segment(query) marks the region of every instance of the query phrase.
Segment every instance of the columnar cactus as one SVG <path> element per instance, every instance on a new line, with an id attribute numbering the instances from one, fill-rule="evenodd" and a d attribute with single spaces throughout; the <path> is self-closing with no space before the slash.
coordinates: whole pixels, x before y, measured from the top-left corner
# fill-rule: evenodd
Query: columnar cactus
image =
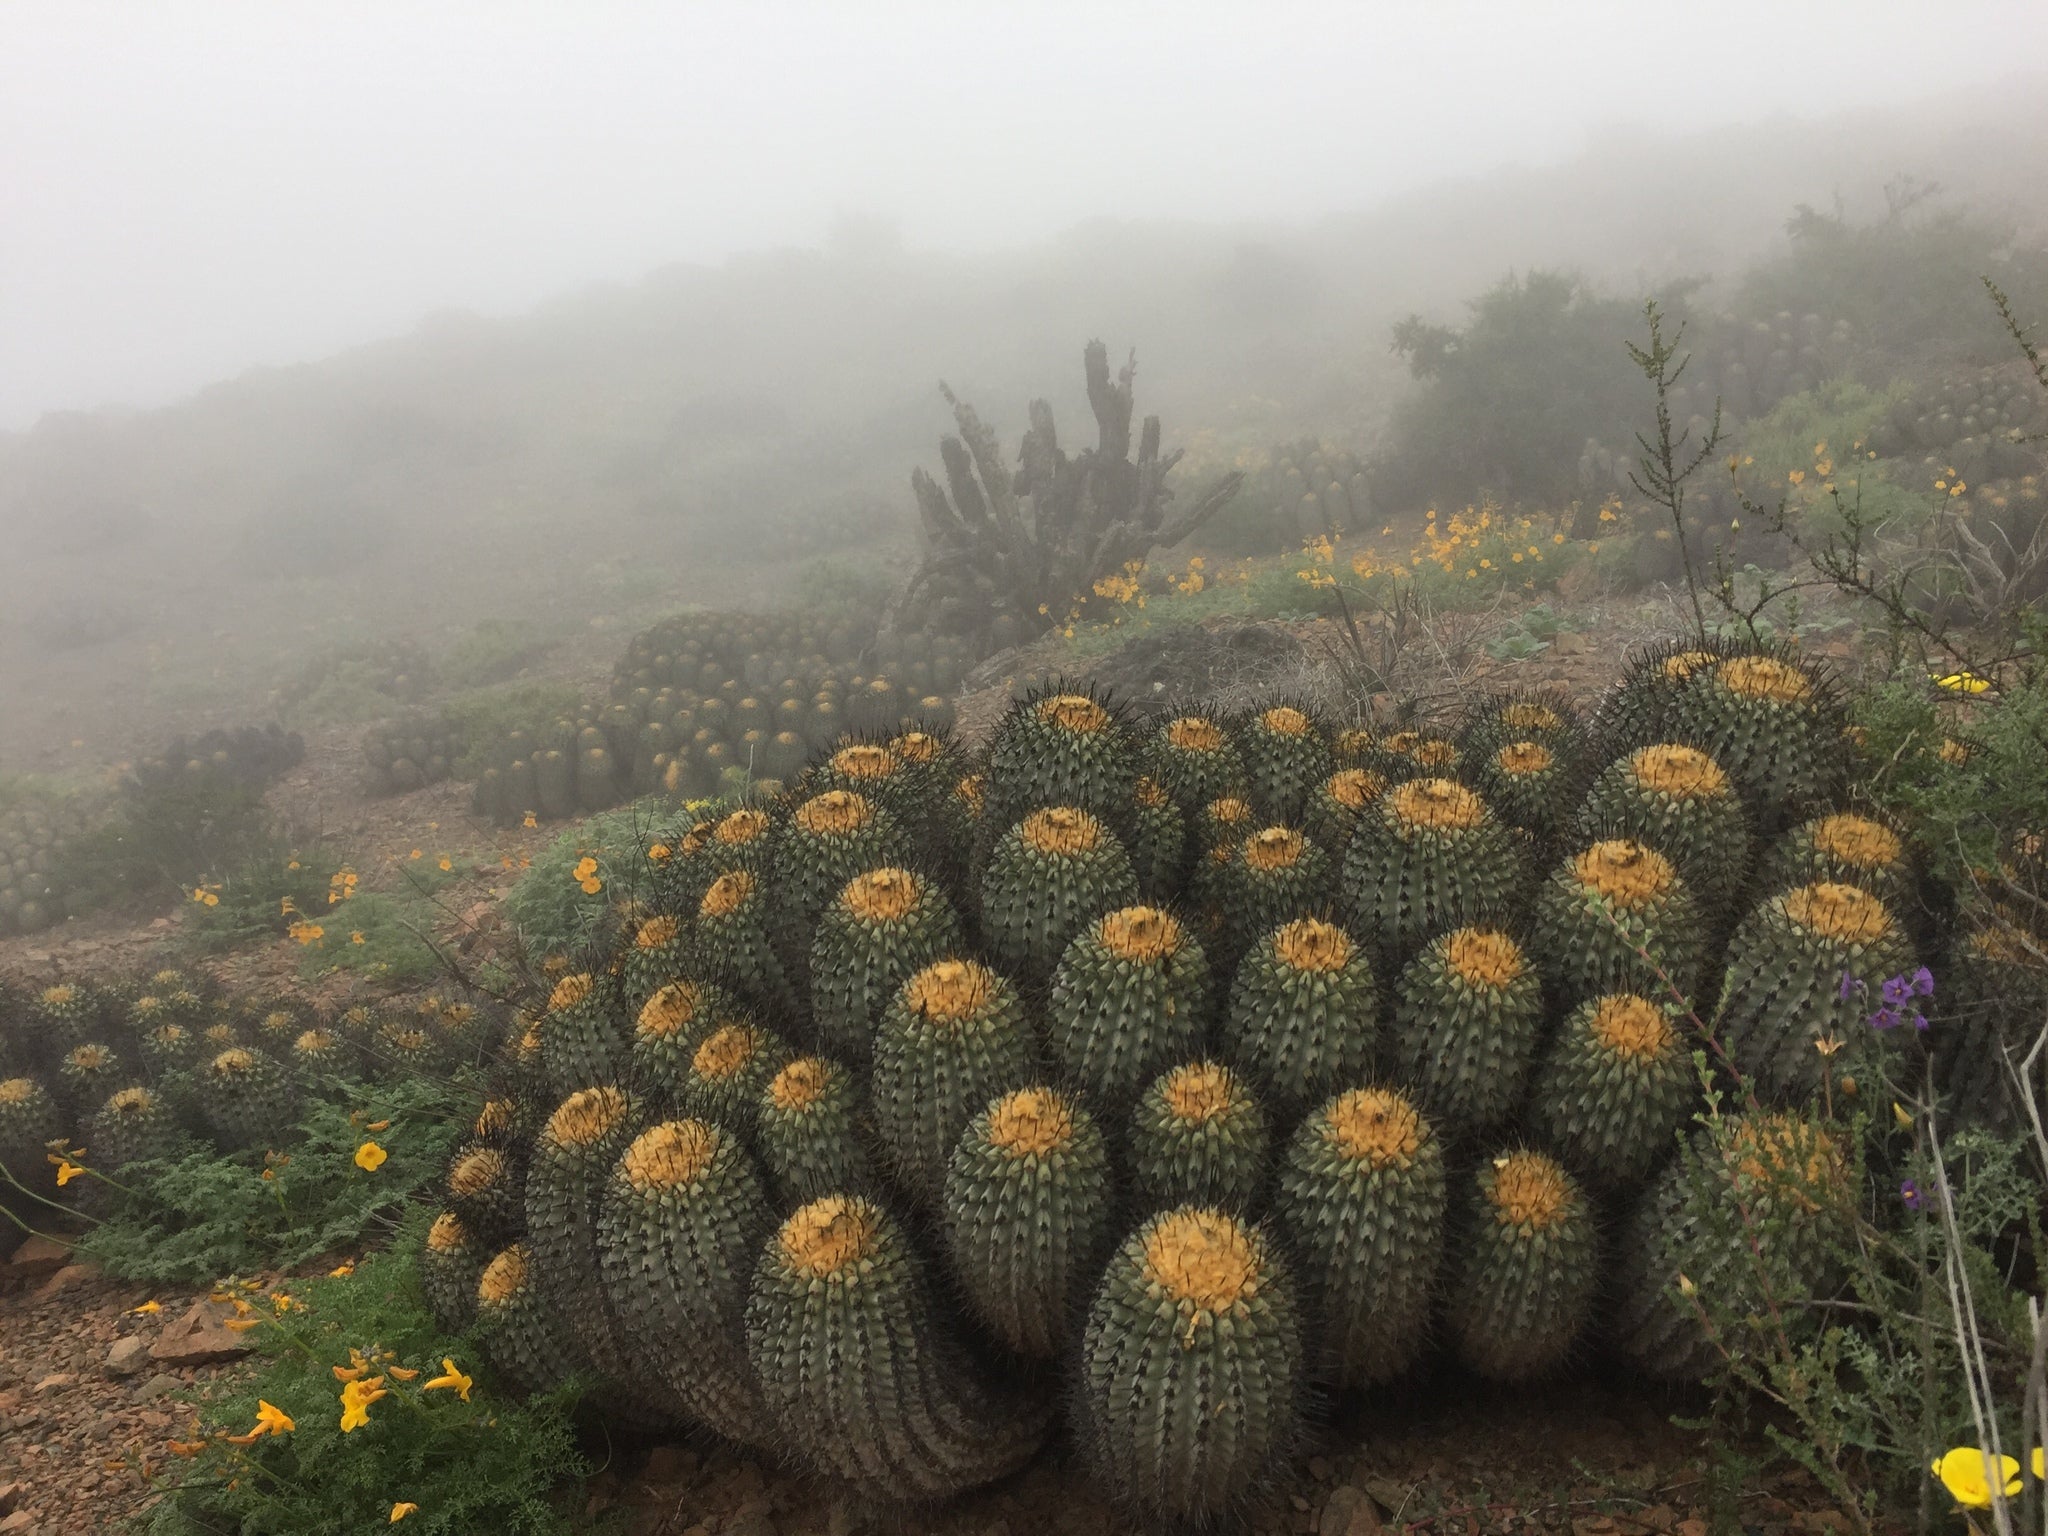
<path id="1" fill-rule="evenodd" d="M 1279 704 L 1254 713 L 1238 728 L 1238 744 L 1252 801 L 1268 820 L 1298 824 L 1311 791 L 1333 771 L 1328 742 L 1321 727 L 1307 711 L 1289 704 Z"/>
<path id="2" fill-rule="evenodd" d="M 1137 879 L 1125 848 L 1101 820 L 1083 808 L 1056 807 L 1032 811 L 996 841 L 981 883 L 981 910 L 984 934 L 996 959 L 1036 979 L 1048 975 L 1075 934 L 1099 913 L 1137 902 Z"/>
<path id="3" fill-rule="evenodd" d="M 1562 861 L 1538 893 L 1531 938 L 1548 982 L 1561 999 L 1574 1003 L 1620 990 L 1666 997 L 1672 990 L 1690 998 L 1698 989 L 1708 940 L 1700 909 L 1672 861 L 1654 848 L 1626 839 L 1608 839 L 1593 844 Z"/>
<path id="4" fill-rule="evenodd" d="M 962 939 L 958 918 L 942 890 L 925 876 L 900 867 L 885 866 L 852 876 L 822 913 L 811 946 L 812 1015 L 821 1046 L 853 1065 L 867 1062 L 882 1012 L 906 980 L 927 964 L 957 950 Z"/>
<path id="5" fill-rule="evenodd" d="M 1669 1005 L 1626 993 L 1605 995 L 1583 1003 L 1566 1019 L 1533 1093 L 1534 1119 L 1560 1158 L 1598 1188 L 1625 1191 L 1650 1176 L 1672 1151 L 1701 1094 L 1697 1070 Z"/>
<path id="6" fill-rule="evenodd" d="M 943 1498 L 1016 1471 L 1036 1453 L 1050 1421 L 1042 1406 L 1012 1401 L 985 1382 L 932 1298 L 928 1282 L 896 1221 L 880 1206 L 864 1198 L 833 1195 L 802 1207 L 764 1244 L 754 1273 L 745 1319 L 749 1360 L 783 1444 L 799 1450 L 822 1472 L 884 1501 Z"/>
<path id="7" fill-rule="evenodd" d="M 1137 1104 L 1129 1131 L 1130 1173 L 1141 1205 L 1154 1210 L 1189 1205 L 1245 1212 L 1264 1182 L 1272 1134 L 1268 1116 L 1240 1078 L 1214 1061 L 1198 1061 L 1175 1068 L 1152 1081 Z"/>
<path id="8" fill-rule="evenodd" d="M 1016 991 L 998 974 L 972 960 L 946 959 L 925 968 L 908 981 L 886 1011 L 876 1038 L 870 1093 L 877 1138 L 901 1182 L 927 1200 L 938 1200 L 958 1137 L 972 1116 L 998 1094 L 1031 1084 L 1037 1074 L 1032 1036 Z"/>
<path id="9" fill-rule="evenodd" d="M 1212 1006 L 1210 970 L 1202 947 L 1172 915 L 1155 907 L 1123 907 L 1104 915 L 1070 942 L 1055 974 L 1047 1010 L 1047 1042 L 1053 1065 L 1107 1112 L 1120 1115 L 1149 1081 L 1170 1064 L 1198 1056 Z"/>
<path id="10" fill-rule="evenodd" d="M 1341 876 L 1343 903 L 1355 931 L 1371 938 L 1385 958 L 1398 964 L 1439 933 L 1471 924 L 1499 921 L 1513 914 L 1526 863 L 1516 833 L 1499 822 L 1478 794 L 1446 778 L 1422 778 L 1396 785 L 1357 825 Z"/>
<path id="11" fill-rule="evenodd" d="M 1378 992 L 1370 961 L 1344 930 L 1320 919 L 1304 917 L 1276 929 L 1254 944 L 1237 972 L 1222 1033 L 1230 1057 L 1274 1106 L 1292 1114 L 1367 1074 L 1379 1033 Z"/>
<path id="12" fill-rule="evenodd" d="M 597 1220 L 604 1292 L 634 1350 L 691 1417 L 740 1445 L 770 1445 L 774 1427 L 748 1364 L 743 1323 L 754 1262 L 775 1221 L 758 1173 L 737 1137 L 699 1119 L 660 1122 L 632 1140 L 604 1184 Z"/>
<path id="13" fill-rule="evenodd" d="M 1598 1235 L 1591 1206 L 1577 1182 L 1554 1160 L 1531 1150 L 1509 1150 L 1483 1163 L 1478 1171 L 1450 1314 L 1452 1333 L 1460 1358 L 1477 1373 L 1495 1380 L 1520 1381 L 1548 1373 L 1562 1364 L 1586 1327 L 1600 1272 Z"/>
<path id="14" fill-rule="evenodd" d="M 1414 1362 L 1426 1342 L 1438 1268 L 1442 1257 L 1447 1194 L 1441 1144 L 1410 1100 L 1383 1088 L 1355 1088 L 1336 1096 L 1303 1122 L 1291 1140 L 1280 1176 L 1280 1209 L 1285 1230 L 1304 1260 L 1303 1281 L 1318 1326 L 1318 1356 L 1341 1385 L 1370 1385 L 1399 1375 Z"/>
<path id="15" fill-rule="evenodd" d="M 1262 1230 L 1219 1210 L 1182 1207 L 1153 1216 L 1121 1246 L 1101 1281 L 1084 1328 L 1078 1393 L 1082 1446 L 1100 1479 L 1117 1499 L 1150 1518 L 1187 1525 L 1211 1522 L 1237 1511 L 1281 1471 L 1299 1436 L 1304 1351 L 1291 1278 Z"/>
<path id="16" fill-rule="evenodd" d="M 1727 775 L 1709 755 L 1690 746 L 1662 743 L 1643 747 L 1613 762 L 1596 780 L 1578 812 L 1574 828 L 1585 844 L 1607 839 L 1631 840 L 1653 849 L 1669 859 L 1709 917 L 1737 894 L 1747 875 L 1751 851 L 1749 816 Z"/>
<path id="17" fill-rule="evenodd" d="M 1894 916 L 1879 898 L 1854 885 L 1820 881 L 1771 896 L 1741 921 L 1730 947 L 1728 968 L 1712 1024 L 1716 1037 L 1765 1103 L 1790 1104 L 1818 1096 L 1828 1075 L 1851 1082 L 1871 1054 L 1889 1049 L 1894 1031 L 1871 1026 L 1881 1011 L 1882 984 L 1911 974 L 1917 969 L 1908 941 Z M 1898 1023 L 1907 1038 L 1917 1033 L 1909 1024 Z"/>
<path id="18" fill-rule="evenodd" d="M 1392 1036 L 1394 1074 L 1412 1089 L 1447 1137 L 1457 1142 L 1504 1124 L 1519 1102 L 1539 1045 L 1544 1012 L 1541 982 L 1521 947 L 1508 933 L 1492 928 L 1460 928 L 1431 942 L 1400 974 Z"/>
<path id="19" fill-rule="evenodd" d="M 1109 1232 L 1112 1195 L 1107 1150 L 1092 1116 L 1051 1089 L 1032 1086 L 995 1099 L 970 1121 L 953 1153 L 943 1195 L 944 1230 L 955 1273 L 977 1315 L 1009 1349 L 1026 1356 L 1049 1360 L 1066 1343 L 1068 1326 Z"/>
<path id="20" fill-rule="evenodd" d="M 551 1091 L 558 1099 L 585 1086 L 625 1082 L 629 1051 L 616 1022 L 616 996 L 609 977 L 581 970 L 562 977 L 553 986 L 538 1027 L 543 1063 Z M 389 1051 L 393 1046 L 383 1030 L 371 1049 Z"/>
<path id="21" fill-rule="evenodd" d="M 479 1242 L 487 1247 L 524 1230 L 524 1166 L 508 1148 L 473 1141 L 458 1148 L 450 1164 L 446 1187 L 450 1207 Z"/>
<path id="22" fill-rule="evenodd" d="M 760 877 L 745 868 L 723 872 L 707 888 L 699 904 L 696 925 L 694 971 L 704 979 L 715 981 L 771 1015 L 798 1011 L 798 995 L 774 944 L 777 927 L 771 916 L 770 895 Z"/>

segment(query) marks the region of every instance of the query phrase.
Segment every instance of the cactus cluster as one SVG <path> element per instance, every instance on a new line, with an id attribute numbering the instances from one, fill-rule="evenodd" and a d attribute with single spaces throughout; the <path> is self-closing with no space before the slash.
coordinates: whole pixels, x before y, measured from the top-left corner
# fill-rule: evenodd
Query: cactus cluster
<path id="1" fill-rule="evenodd" d="M 226 782 L 261 790 L 301 761 L 304 755 L 304 737 L 273 722 L 262 727 L 215 728 L 196 736 L 176 735 L 161 751 L 138 758 L 130 767 L 124 783 L 133 791 L 164 791 L 213 782 Z"/>
<path id="2" fill-rule="evenodd" d="M 0 812 L 0 937 L 38 932 L 74 914 L 80 898 L 70 868 L 70 851 L 88 830 L 88 819 L 77 807 L 60 802 L 26 801 Z"/>
<path id="3" fill-rule="evenodd" d="M 417 710 L 376 723 L 367 728 L 361 740 L 369 792 L 381 795 L 401 794 L 448 779 L 464 748 L 460 733 L 445 713 Z"/>
<path id="4" fill-rule="evenodd" d="M 1509 1382 L 1553 1373 L 1591 1351 L 1611 1320 L 1595 1297 L 1628 1286 L 1619 1347 L 1685 1369 L 1664 1294 L 1705 1218 L 1671 1204 L 1681 1139 L 1699 1107 L 1703 1017 L 1767 1099 L 1797 1110 L 1843 1085 L 1813 1041 L 1847 1026 L 1843 972 L 1878 981 L 1916 963 L 1897 905 L 1911 885 L 1908 851 L 1885 827 L 1840 812 L 1829 686 L 1792 656 L 1732 649 L 1649 657 L 1591 721 L 1550 699 L 1491 700 L 1461 726 L 1376 737 L 1289 702 L 1134 726 L 1109 699 L 1058 684 L 1020 697 L 977 754 L 939 734 L 830 741 L 773 797 L 678 823 L 656 898 L 563 981 L 501 1070 L 499 1133 L 467 1144 L 450 1170 L 439 1272 L 477 1277 L 472 1308 L 509 1369 L 540 1385 L 571 1369 L 607 1377 L 618 1340 L 636 1342 L 634 1413 L 697 1423 L 887 1498 L 932 1498 L 1002 1475 L 1031 1454 L 1058 1415 L 1110 1490 L 1146 1517 L 1191 1525 L 1225 1516 L 1284 1472 L 1315 1390 L 1391 1381 L 1444 1344 L 1474 1373 Z M 618 1115 L 566 1180 L 544 1128 L 601 1092 Z M 1551 792 L 1518 800 L 1502 774 L 1541 759 Z M 651 970 L 637 939 L 654 923 L 664 964 Z M 573 1294 L 581 1317 L 531 1299 Z"/>

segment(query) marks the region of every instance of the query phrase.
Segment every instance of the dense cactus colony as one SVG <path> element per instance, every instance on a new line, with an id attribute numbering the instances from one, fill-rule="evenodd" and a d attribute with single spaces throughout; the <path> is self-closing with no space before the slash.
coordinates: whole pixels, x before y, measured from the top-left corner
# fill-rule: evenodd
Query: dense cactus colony
<path id="1" fill-rule="evenodd" d="M 445 714 L 419 710 L 371 725 L 365 732 L 362 743 L 369 791 L 378 794 L 400 794 L 448 779 L 463 748 L 457 729 Z"/>
<path id="2" fill-rule="evenodd" d="M 37 932 L 71 915 L 77 902 L 68 867 L 68 851 L 88 829 L 87 817 L 78 808 L 61 803 L 45 804 L 27 802 L 0 812 L 0 936 Z"/>
<path id="3" fill-rule="evenodd" d="M 494 1126 L 457 1154 L 431 1256 L 437 1276 L 476 1276 L 470 1305 L 509 1369 L 535 1382 L 614 1369 L 605 1350 L 630 1336 L 650 1353 L 635 1412 L 684 1418 L 888 1497 L 937 1497 L 1017 1467 L 1061 1411 L 1090 1465 L 1141 1515 L 1191 1525 L 1224 1516 L 1283 1472 L 1315 1389 L 1388 1382 L 1443 1347 L 1480 1375 L 1518 1381 L 1566 1368 L 1605 1338 L 1650 1371 L 1683 1375 L 1700 1364 L 1674 1285 L 1734 1261 L 1702 1252 L 1750 1183 L 1793 1170 L 1784 1210 L 1835 1210 L 1858 1166 L 1811 1116 L 1878 1066 L 1863 993 L 1918 965 L 1904 909 L 1918 878 L 1897 830 L 1838 807 L 1845 757 L 1831 688 L 1793 655 L 1726 648 L 1650 654 L 1583 724 L 1559 699 L 1491 700 L 1458 729 L 1376 738 L 1288 702 L 1133 729 L 1109 699 L 1056 686 L 1021 697 L 978 755 L 935 732 L 834 735 L 778 796 L 681 823 L 648 906 L 558 980 L 526 1041 L 504 1055 Z M 1730 1144 L 1679 1149 L 1705 1099 L 1694 1054 L 1747 1073 L 1764 1105 Z M 595 1096 L 617 1111 L 568 1179 L 551 1126 Z M 1812 1289 L 1828 1281 L 1825 1222 L 1770 1259 Z"/>

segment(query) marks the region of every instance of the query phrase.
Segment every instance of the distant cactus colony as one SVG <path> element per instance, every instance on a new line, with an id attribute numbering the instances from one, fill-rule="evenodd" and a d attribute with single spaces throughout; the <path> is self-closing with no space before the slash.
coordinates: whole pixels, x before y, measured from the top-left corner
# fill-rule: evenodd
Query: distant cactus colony
<path id="1" fill-rule="evenodd" d="M 1106 1486 L 1142 1517 L 1187 1527 L 1217 1520 L 1270 1489 L 1292 1464 L 1318 1389 L 1376 1386 L 1443 1356 L 1503 1383 L 1556 1373 L 1604 1341 L 1649 1376 L 1697 1377 L 1713 1352 L 1677 1276 L 1741 1297 L 1755 1266 L 1713 1244 L 1735 1207 L 1800 1212 L 1771 1269 L 1819 1291 L 1860 1165 L 1814 1104 L 1853 1098 L 1878 1053 L 1918 1051 L 1917 1032 L 1865 1028 L 1848 982 L 1882 983 L 1927 959 L 1910 851 L 1894 829 L 1845 808 L 1853 751 L 1830 683 L 1791 653 L 1664 649 L 1640 658 L 1588 720 L 1553 696 L 1493 700 L 1441 735 L 1339 729 L 1299 703 L 1138 723 L 1101 696 L 1058 685 L 1031 693 L 970 753 L 912 695 L 949 687 L 954 660 L 910 654 L 886 690 L 853 683 L 847 636 L 802 636 L 815 673 L 750 659 L 762 638 L 680 622 L 636 641 L 615 689 L 639 736 L 601 746 L 625 784 L 701 776 L 744 741 L 780 791 L 686 808 L 601 945 L 561 966 L 510 1031 L 421 1258 L 428 1296 L 445 1327 L 477 1330 L 500 1366 L 530 1388 L 595 1377 L 604 1403 L 641 1425 L 696 1425 L 884 1499 L 936 1499 L 1010 1473 L 1062 1424 Z M 204 1013 L 101 1039 L 106 1009 L 48 997 L 29 1003 L 45 1046 L 0 1087 L 0 1133 L 12 1159 L 85 1111 L 145 1145 L 155 1093 L 189 1097 L 221 1139 L 257 1138 L 291 1081 L 291 1045 L 179 1046 Z M 1701 1018 L 1756 1089 L 1711 1139 L 1699 1126 Z"/>
<path id="2" fill-rule="evenodd" d="M 942 728 L 951 720 L 950 696 L 971 660 L 956 643 L 916 634 L 876 636 L 871 623 L 818 622 L 792 614 L 759 615 L 701 612 L 670 619 L 636 636 L 615 670 L 609 702 L 485 745 L 473 808 L 502 824 L 571 817 L 612 807 L 637 796 L 661 792 L 677 799 L 720 794 L 736 780 L 785 780 L 848 729 L 892 733 L 911 723 Z M 375 769 L 388 733 L 378 732 L 366 748 Z"/>

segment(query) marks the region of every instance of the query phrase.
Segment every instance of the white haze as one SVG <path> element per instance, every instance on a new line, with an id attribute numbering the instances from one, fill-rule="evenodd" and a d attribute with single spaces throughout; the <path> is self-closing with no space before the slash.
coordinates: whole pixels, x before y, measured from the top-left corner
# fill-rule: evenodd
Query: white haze
<path id="1" fill-rule="evenodd" d="M 1565 158 L 1592 135 L 1823 115 L 1967 89 L 2025 97 L 2039 87 L 2003 77 L 2048 61 L 2048 5 L 2036 0 L 1778 0 L 1540 4 L 880 4 L 166 4 L 0 3 L 0 429 L 25 426 L 46 410 L 159 403 L 255 365 L 299 362 L 397 330 L 444 306 L 503 313 L 592 282 L 865 230 L 933 251 L 980 250 L 1033 242 L 1087 218 L 1306 219 L 1454 175 Z"/>

